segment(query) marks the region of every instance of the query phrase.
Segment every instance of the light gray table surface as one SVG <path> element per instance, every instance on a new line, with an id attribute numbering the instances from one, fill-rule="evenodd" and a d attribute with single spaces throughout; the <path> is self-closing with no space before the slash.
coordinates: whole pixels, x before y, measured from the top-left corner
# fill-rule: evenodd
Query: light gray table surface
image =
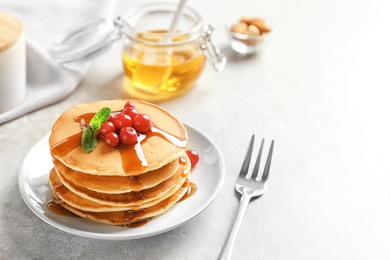
<path id="1" fill-rule="evenodd" d="M 119 45 L 95 60 L 78 88 L 65 100 L 0 126 L 0 259 L 216 259 L 223 245 L 239 202 L 234 192 L 234 186 L 251 134 L 276 141 L 268 189 L 265 195 L 249 205 L 234 251 L 233 259 L 390 259 L 388 241 L 390 234 L 390 170 L 389 149 L 390 145 L 389 102 L 389 46 L 390 2 L 380 0 L 364 1 L 341 0 L 251 1 L 202 1 L 187 1 L 200 11 L 206 23 L 212 23 L 217 27 L 213 38 L 229 59 L 224 72 L 218 73 L 208 63 L 202 76 L 192 90 L 179 98 L 159 104 L 183 120 L 205 132 L 221 149 L 226 165 L 225 181 L 217 197 L 211 205 L 199 215 L 184 225 L 165 233 L 143 239 L 120 241 L 97 240 L 72 235 L 52 227 L 34 215 L 24 203 L 18 189 L 18 173 L 23 159 L 36 142 L 49 132 L 54 121 L 63 111 L 76 104 L 88 101 L 123 98 L 119 85 L 123 75 Z M 256 55 L 245 57 L 237 55 L 230 49 L 224 25 L 231 17 L 254 13 L 272 20 L 274 31 Z M 116 15 L 142 1 L 118 1 Z"/>

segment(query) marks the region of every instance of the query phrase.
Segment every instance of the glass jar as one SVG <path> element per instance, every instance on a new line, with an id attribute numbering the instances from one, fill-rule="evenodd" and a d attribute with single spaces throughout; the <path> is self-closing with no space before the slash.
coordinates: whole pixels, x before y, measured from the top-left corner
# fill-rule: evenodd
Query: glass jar
<path id="1" fill-rule="evenodd" d="M 217 71 L 221 71 L 226 63 L 226 57 L 220 52 L 218 47 L 211 41 L 211 35 L 214 28 L 210 25 L 204 26 L 201 16 L 192 8 L 185 6 L 175 28 L 170 28 L 176 12 L 178 3 L 158 2 L 144 4 L 132 9 L 124 15 L 117 18 L 112 25 L 105 26 L 105 21 L 100 19 L 91 21 L 72 29 L 59 37 L 51 52 L 55 59 L 61 62 L 68 62 L 77 59 L 88 59 L 95 56 L 103 50 L 108 48 L 119 39 L 123 38 L 122 58 L 124 73 L 123 87 L 124 91 L 129 98 L 156 102 L 170 99 L 178 96 L 186 92 L 192 87 L 203 71 L 206 60 L 211 61 Z"/>
<path id="2" fill-rule="evenodd" d="M 131 10 L 124 16 L 118 18 L 116 23 L 121 29 L 124 36 L 122 57 L 125 76 L 124 83 L 124 90 L 130 97 L 155 102 L 170 99 L 183 94 L 191 88 L 202 73 L 205 65 L 206 57 L 209 57 L 218 70 L 226 60 L 219 52 L 215 45 L 211 43 L 210 38 L 212 27 L 203 26 L 201 16 L 194 10 L 189 7 L 185 7 L 175 29 L 170 28 L 178 5 L 174 3 L 148 3 Z"/>

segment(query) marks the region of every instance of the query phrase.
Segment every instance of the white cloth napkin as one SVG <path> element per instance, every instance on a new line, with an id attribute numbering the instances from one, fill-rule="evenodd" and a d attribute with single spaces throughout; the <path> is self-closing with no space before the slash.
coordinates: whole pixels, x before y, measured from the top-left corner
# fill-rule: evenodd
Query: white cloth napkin
<path id="1" fill-rule="evenodd" d="M 0 114 L 0 125 L 22 116 L 36 110 L 57 102 L 65 98 L 75 90 L 82 78 L 88 70 L 89 63 L 73 63 L 72 66 L 64 66 L 56 62 L 48 52 L 50 47 L 54 42 L 57 36 L 69 28 L 87 20 L 99 17 L 99 18 L 112 19 L 115 11 L 116 1 L 108 0 L 85 0 L 81 1 L 77 0 L 62 1 L 54 0 L 26 0 L 16 1 L 0 0 L 1 12 L 7 12 L 19 18 L 22 22 L 25 30 L 26 40 L 27 72 L 27 85 L 26 96 L 24 100 L 19 106 L 15 108 Z"/>

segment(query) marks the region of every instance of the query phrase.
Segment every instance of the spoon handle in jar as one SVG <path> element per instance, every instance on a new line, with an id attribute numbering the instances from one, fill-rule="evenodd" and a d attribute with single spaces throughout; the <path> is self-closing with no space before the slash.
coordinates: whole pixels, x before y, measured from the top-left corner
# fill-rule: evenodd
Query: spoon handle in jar
<path id="1" fill-rule="evenodd" d="M 168 33 L 173 33 L 176 29 L 177 25 L 182 13 L 187 0 L 180 0 L 180 2 L 179 3 L 173 19 L 169 28 Z"/>

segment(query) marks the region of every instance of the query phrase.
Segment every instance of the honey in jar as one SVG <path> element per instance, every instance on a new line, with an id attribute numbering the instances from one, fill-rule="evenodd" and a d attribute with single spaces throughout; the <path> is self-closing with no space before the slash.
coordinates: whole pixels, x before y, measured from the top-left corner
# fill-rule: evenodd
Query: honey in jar
<path id="1" fill-rule="evenodd" d="M 137 44 L 125 47 L 122 56 L 124 70 L 126 77 L 126 81 L 124 85 L 125 92 L 130 96 L 135 96 L 138 98 L 151 101 L 157 101 L 169 99 L 182 94 L 192 87 L 202 72 L 204 67 L 206 58 L 202 51 L 196 43 L 187 43 L 179 46 L 168 48 L 164 46 L 153 47 Z M 148 40 L 152 42 L 164 41 L 164 31 L 154 32 L 162 36 Z M 176 37 L 172 40 L 179 43 L 182 37 Z"/>
<path id="2" fill-rule="evenodd" d="M 189 90 L 195 83 L 203 71 L 207 57 L 214 63 L 220 64 L 226 62 L 225 58 L 210 40 L 210 34 L 212 30 L 204 30 L 200 15 L 189 7 L 185 7 L 177 28 L 172 33 L 167 29 L 176 10 L 176 4 L 151 3 L 143 5 L 130 11 L 127 15 L 119 18 L 116 23 L 120 25 L 125 36 L 123 47 L 122 57 L 125 76 L 123 87 L 126 94 L 131 98 L 146 100 L 152 102 L 167 100 L 178 96 Z"/>

